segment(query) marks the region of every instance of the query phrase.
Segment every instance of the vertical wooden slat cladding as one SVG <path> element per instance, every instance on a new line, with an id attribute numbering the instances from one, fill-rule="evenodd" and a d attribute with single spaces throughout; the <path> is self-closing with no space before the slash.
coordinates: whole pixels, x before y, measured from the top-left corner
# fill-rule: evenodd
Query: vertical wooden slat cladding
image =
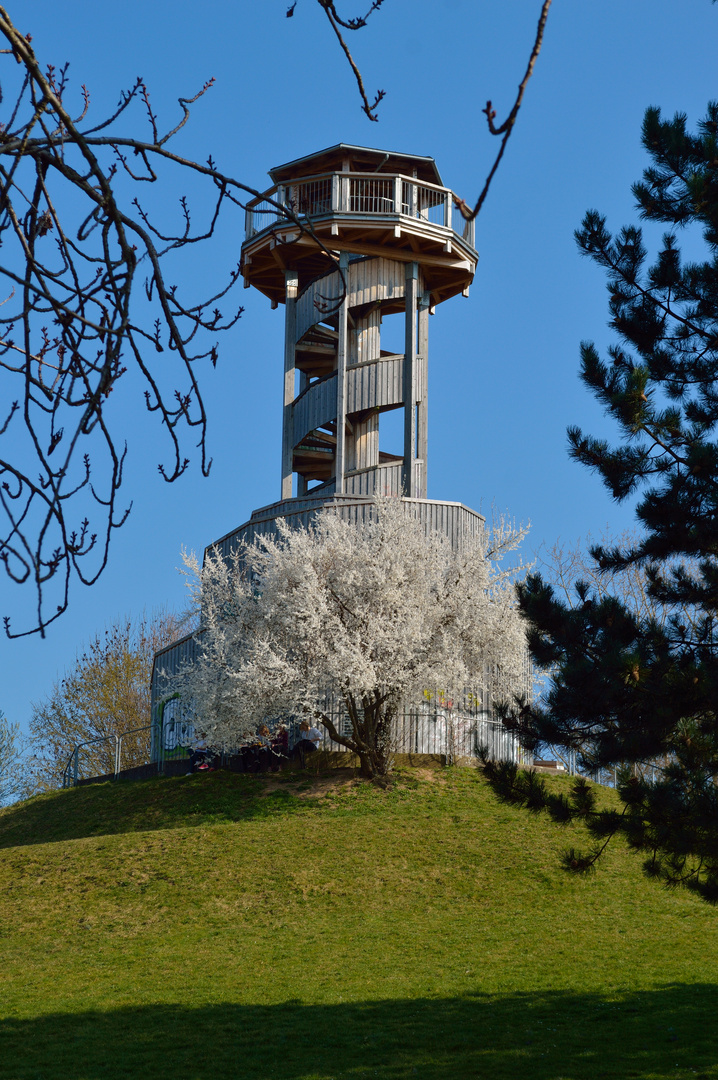
<path id="1" fill-rule="evenodd" d="M 346 478 L 347 493 L 358 496 L 371 496 L 375 494 L 398 497 L 402 491 L 402 463 L 398 462 L 384 465 L 350 474 Z"/>
<path id="2" fill-rule="evenodd" d="M 383 258 L 368 258 L 350 262 L 348 270 L 348 301 L 350 309 L 366 304 L 403 297 L 405 286 L 405 272 L 403 263 Z M 309 284 L 297 300 L 296 341 L 300 340 L 311 327 L 325 320 L 327 308 L 333 308 L 341 297 L 343 289 L 339 272 L 334 271 Z"/>
<path id="3" fill-rule="evenodd" d="M 336 372 L 333 375 L 311 385 L 293 405 L 293 422 L 294 442 L 295 446 L 312 431 L 331 422 L 336 419 Z"/>
<path id="4" fill-rule="evenodd" d="M 356 489 L 341 496 L 332 496 L 322 484 L 322 492 L 310 493 L 306 496 L 281 501 L 255 511 L 249 521 L 208 547 L 207 551 L 216 551 L 225 559 L 243 542 L 250 543 L 258 536 L 277 534 L 276 523 L 278 518 L 283 518 L 293 527 L 306 527 L 324 506 L 334 508 L 345 520 L 362 521 L 373 513 L 371 482 L 375 475 L 380 478 L 379 486 L 397 490 L 377 491 L 377 494 L 399 495 L 401 488 L 401 462 L 381 466 L 377 469 L 355 474 L 347 479 L 356 483 Z M 418 499 L 402 499 L 408 513 L 420 520 L 426 533 L 439 532 L 446 536 L 458 548 L 466 537 L 477 536 L 482 532 L 485 520 L 483 516 L 460 503 Z"/>
<path id="5" fill-rule="evenodd" d="M 351 262 L 349 268 L 349 308 L 380 301 L 391 300 L 404 296 L 405 276 L 403 264 L 393 260 L 378 258 L 370 258 Z"/>
<path id="6" fill-rule="evenodd" d="M 413 465 L 415 473 L 415 490 L 421 491 L 423 486 L 424 466 L 424 462 L 416 458 Z"/>
<path id="7" fill-rule="evenodd" d="M 349 415 L 373 408 L 380 408 L 403 405 L 403 355 L 396 354 L 349 367 L 347 371 L 347 411 Z"/>

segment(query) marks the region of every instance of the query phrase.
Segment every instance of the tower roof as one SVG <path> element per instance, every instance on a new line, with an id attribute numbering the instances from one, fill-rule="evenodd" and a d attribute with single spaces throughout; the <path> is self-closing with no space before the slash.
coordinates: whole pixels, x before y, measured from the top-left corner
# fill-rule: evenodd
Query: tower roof
<path id="1" fill-rule="evenodd" d="M 417 180 L 444 186 L 434 158 L 341 143 L 273 168 L 268 172 L 274 184 L 321 172 L 341 170 L 347 163 L 349 171 L 402 173 L 412 175 L 415 169 Z"/>

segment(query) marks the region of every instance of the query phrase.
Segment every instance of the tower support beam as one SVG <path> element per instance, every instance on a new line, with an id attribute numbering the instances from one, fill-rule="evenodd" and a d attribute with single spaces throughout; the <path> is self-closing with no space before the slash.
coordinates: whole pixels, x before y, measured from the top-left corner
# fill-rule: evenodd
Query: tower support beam
<path id="1" fill-rule="evenodd" d="M 298 289 L 298 272 L 289 269 L 285 274 L 285 298 L 286 302 L 283 403 L 281 498 L 292 498 L 294 433 L 293 428 L 293 404 L 295 396 L 295 386 L 296 370 L 295 363 L 296 341 L 296 305 Z"/>
<path id="2" fill-rule="evenodd" d="M 417 318 L 419 287 L 419 263 L 413 262 L 406 265 L 405 304 L 405 345 L 404 368 L 404 449 L 403 482 L 404 492 L 407 497 L 414 498 L 418 497 L 416 460 L 417 454 L 417 412 L 416 408 L 418 381 L 417 360 Z"/>
<path id="3" fill-rule="evenodd" d="M 428 339 L 430 295 L 424 292 L 419 303 L 417 351 L 418 353 L 420 397 L 417 408 L 417 457 L 421 463 L 419 467 L 419 477 L 417 497 L 427 499 L 427 466 L 428 444 Z"/>
<path id="4" fill-rule="evenodd" d="M 345 490 L 346 452 L 346 407 L 347 367 L 349 350 L 348 329 L 348 306 L 349 294 L 348 271 L 348 253 L 341 252 L 338 266 L 344 277 L 345 284 L 344 295 L 338 311 L 337 374 L 336 452 L 335 457 L 335 490 L 337 494 L 343 494 Z"/>

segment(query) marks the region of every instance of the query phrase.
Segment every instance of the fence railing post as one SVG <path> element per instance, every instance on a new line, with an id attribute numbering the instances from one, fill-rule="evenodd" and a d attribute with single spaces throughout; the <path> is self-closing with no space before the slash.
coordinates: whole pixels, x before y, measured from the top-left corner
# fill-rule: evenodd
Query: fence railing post
<path id="1" fill-rule="evenodd" d="M 394 213 L 398 214 L 402 214 L 403 194 L 403 185 L 401 177 L 398 176 L 394 178 Z"/>

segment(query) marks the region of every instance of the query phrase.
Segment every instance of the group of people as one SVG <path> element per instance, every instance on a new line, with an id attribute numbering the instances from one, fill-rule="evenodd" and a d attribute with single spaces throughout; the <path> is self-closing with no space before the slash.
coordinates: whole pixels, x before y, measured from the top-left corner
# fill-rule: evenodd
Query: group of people
<path id="1" fill-rule="evenodd" d="M 307 755 L 317 752 L 322 740 L 322 732 L 304 719 L 300 725 L 298 735 L 290 746 L 290 733 L 286 724 L 280 724 L 273 737 L 267 725 L 260 726 L 254 739 L 242 748 L 241 754 L 244 765 L 244 771 L 254 772 L 279 771 L 283 760 L 291 759 L 298 760 L 301 767 L 304 767 Z"/>
<path id="2" fill-rule="evenodd" d="M 296 741 L 292 749 L 292 754 L 299 759 L 302 766 L 304 766 L 306 755 L 316 752 L 321 744 L 323 739 L 322 732 L 317 728 L 311 725 L 307 720 L 303 720 L 300 725 L 299 732 L 299 737 Z"/>
<path id="3" fill-rule="evenodd" d="M 286 725 L 280 724 L 273 738 L 267 725 L 262 725 L 258 728 L 253 740 L 242 747 L 240 753 L 243 765 L 243 772 L 263 772 L 270 771 L 275 772 L 279 770 L 282 759 L 287 759 L 289 748 L 289 733 Z"/>
<path id="4" fill-rule="evenodd" d="M 298 735 L 290 747 L 290 733 L 286 724 L 280 724 L 273 736 L 266 724 L 260 726 L 251 742 L 243 746 L 239 752 L 242 762 L 242 772 L 278 772 L 283 761 L 290 759 L 298 760 L 303 769 L 307 756 L 319 750 L 323 737 L 322 732 L 304 719 L 300 725 Z M 215 755 L 209 750 L 205 732 L 199 732 L 189 748 L 190 762 L 190 773 L 213 768 L 215 763 Z"/>

